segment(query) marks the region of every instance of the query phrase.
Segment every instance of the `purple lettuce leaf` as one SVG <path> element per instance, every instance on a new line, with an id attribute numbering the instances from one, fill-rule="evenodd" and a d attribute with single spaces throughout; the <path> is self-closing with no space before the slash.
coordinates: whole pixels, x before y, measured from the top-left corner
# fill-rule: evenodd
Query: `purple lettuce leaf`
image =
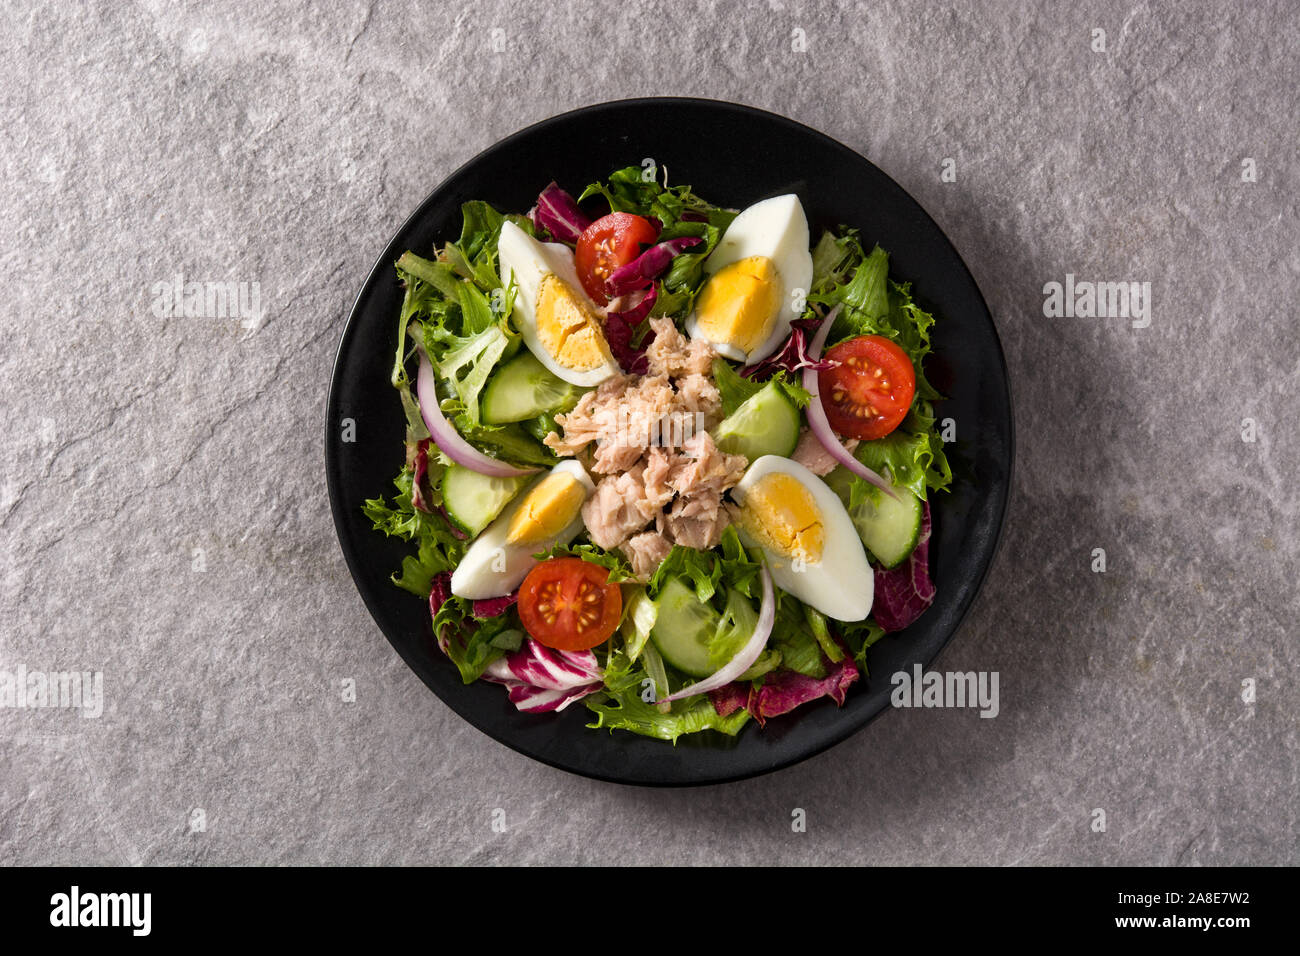
<path id="1" fill-rule="evenodd" d="M 779 671 L 764 677 L 762 686 L 756 686 L 751 690 L 746 707 L 762 726 L 768 718 L 787 713 L 801 705 L 824 696 L 830 696 L 838 706 L 843 706 L 847 690 L 859 677 L 858 670 L 850 655 L 837 664 L 829 664 L 827 676 L 821 680 L 792 671 Z"/>
<path id="2" fill-rule="evenodd" d="M 780 670 L 764 676 L 761 684 L 735 682 L 708 693 L 716 712 L 721 716 L 727 716 L 744 707 L 762 726 L 769 718 L 787 713 L 804 704 L 828 695 L 839 705 L 843 706 L 847 690 L 859 677 L 859 672 L 851 656 L 847 654 L 840 663 L 832 663 L 823 656 L 823 661 L 827 668 L 827 676 L 819 679 L 788 670 Z"/>
<path id="3" fill-rule="evenodd" d="M 717 713 L 721 716 L 725 717 L 746 706 L 750 693 L 749 683 L 733 682 L 722 687 L 708 692 L 710 698 Z"/>
<path id="4" fill-rule="evenodd" d="M 925 501 L 918 543 L 907 561 L 892 570 L 876 568 L 874 572 L 875 597 L 872 612 L 873 619 L 887 632 L 902 630 L 915 621 L 933 602 L 936 592 L 928 571 L 928 545 L 931 534 L 931 516 L 929 503 Z"/>

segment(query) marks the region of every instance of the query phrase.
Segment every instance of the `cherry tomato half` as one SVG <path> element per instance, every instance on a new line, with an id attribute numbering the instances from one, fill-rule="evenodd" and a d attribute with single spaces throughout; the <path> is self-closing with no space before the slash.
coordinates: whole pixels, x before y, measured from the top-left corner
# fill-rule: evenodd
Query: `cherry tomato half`
<path id="1" fill-rule="evenodd" d="M 831 429 L 843 436 L 866 440 L 882 438 L 897 428 L 907 414 L 914 396 L 916 380 L 911 360 L 905 351 L 893 341 L 878 335 L 864 335 L 847 340 L 827 351 L 824 357 L 838 364 L 818 374 L 818 389 Z"/>
<path id="2" fill-rule="evenodd" d="M 641 245 L 653 242 L 658 237 L 658 230 L 647 218 L 623 212 L 614 212 L 595 221 L 582 232 L 576 245 L 575 264 L 582 287 L 589 297 L 599 305 L 607 304 L 609 299 L 605 291 L 605 282 L 616 269 L 634 260 L 641 253 Z"/>
<path id="3" fill-rule="evenodd" d="M 573 651 L 589 649 L 605 641 L 617 627 L 622 613 L 622 599 L 619 585 L 608 581 L 608 569 L 579 558 L 550 558 L 535 566 L 523 581 L 519 593 L 518 608 L 521 621 L 528 634 L 545 646 L 559 650 Z"/>

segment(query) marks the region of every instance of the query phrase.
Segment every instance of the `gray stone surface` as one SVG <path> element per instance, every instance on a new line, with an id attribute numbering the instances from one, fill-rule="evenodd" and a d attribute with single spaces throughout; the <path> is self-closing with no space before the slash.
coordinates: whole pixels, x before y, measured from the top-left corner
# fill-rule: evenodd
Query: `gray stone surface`
<path id="1" fill-rule="evenodd" d="M 5 299 L 1 305 L 0 669 L 103 671 L 104 713 L 93 721 L 64 710 L 0 708 L 0 862 L 7 863 L 1231 863 L 1299 863 L 1296 628 L 1298 344 L 1294 313 L 1300 268 L 1296 132 L 1300 23 L 1294 3 L 822 4 L 335 4 L 313 12 L 289 3 L 4 5 L 0 45 Z M 1001 716 L 983 721 L 970 711 L 900 711 L 800 767 L 728 787 L 662 793 L 590 782 L 529 762 L 459 721 L 399 660 L 362 607 L 335 541 L 322 479 L 321 419 L 334 349 L 349 305 L 377 251 L 416 203 L 458 164 L 513 130 L 573 106 L 641 94 L 689 94 L 739 101 L 795 117 L 862 151 L 916 196 L 957 243 L 990 303 L 1008 355 L 1020 439 L 1015 494 L 1002 549 L 972 614 L 940 665 L 1001 673 Z M 154 285 L 180 273 L 191 279 L 258 283 L 266 318 L 254 329 L 232 320 L 154 316 Z M 1063 277 L 1151 282 L 1153 321 L 1043 317 L 1043 284 Z M 807 810 L 807 833 L 790 832 L 793 807 Z M 943 158 L 956 159 L 957 181 L 940 181 Z M 340 700 L 343 679 L 356 680 L 357 702 Z M 1107 571 L 1091 571 L 1093 548 L 1105 548 Z M 490 829 L 493 808 L 505 810 L 506 833 Z"/>

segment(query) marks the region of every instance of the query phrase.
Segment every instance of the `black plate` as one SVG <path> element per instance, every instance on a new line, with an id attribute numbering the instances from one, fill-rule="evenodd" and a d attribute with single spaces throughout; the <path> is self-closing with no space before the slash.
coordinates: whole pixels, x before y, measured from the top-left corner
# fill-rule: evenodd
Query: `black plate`
<path id="1" fill-rule="evenodd" d="M 994 554 L 1008 496 L 1013 453 L 1013 428 L 1004 357 L 987 306 L 966 266 L 938 226 L 910 196 L 866 159 L 823 134 L 772 113 L 710 100 L 654 98 L 606 103 L 567 113 L 520 131 L 488 149 L 455 172 L 425 200 L 384 249 L 356 300 L 337 353 L 329 397 L 325 449 L 328 487 L 337 533 L 352 576 L 373 617 L 402 658 L 448 706 L 495 740 L 549 765 L 599 779 L 646 785 L 691 785 L 735 780 L 785 767 L 844 740 L 888 706 L 891 673 L 931 662 L 951 637 L 976 595 Z M 882 640 L 869 651 L 870 677 L 854 685 L 842 710 L 825 698 L 759 727 L 751 721 L 734 740 L 714 731 L 683 737 L 677 745 L 624 732 L 586 729 L 592 713 L 578 703 L 558 715 L 527 716 L 513 709 L 501 687 L 481 682 L 467 686 L 433 643 L 427 605 L 389 583 L 408 548 L 372 530 L 360 509 L 364 499 L 392 493 L 391 480 L 402 464 L 404 420 L 396 393 L 388 384 L 401 297 L 392 264 L 407 248 L 428 255 L 433 246 L 459 236 L 461 203 L 482 198 L 503 211 L 527 211 L 550 179 L 576 194 L 588 183 L 649 157 L 666 168 L 670 183 L 687 183 L 711 203 L 740 208 L 772 195 L 796 192 L 803 202 L 815 238 L 823 227 L 849 223 L 890 252 L 893 277 L 913 281 L 917 301 L 935 313 L 934 354 L 926 363 L 931 380 L 950 398 L 939 406 L 939 416 L 955 419 L 957 441 L 947 449 L 956 477 L 951 493 L 935 495 L 932 573 L 938 593 L 935 603 L 911 628 Z M 343 443 L 341 421 L 355 420 L 355 442 Z"/>

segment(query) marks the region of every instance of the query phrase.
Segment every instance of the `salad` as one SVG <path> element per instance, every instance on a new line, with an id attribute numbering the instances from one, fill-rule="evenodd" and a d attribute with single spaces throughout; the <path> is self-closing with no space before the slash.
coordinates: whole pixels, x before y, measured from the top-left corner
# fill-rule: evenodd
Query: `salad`
<path id="1" fill-rule="evenodd" d="M 842 705 L 874 641 L 913 622 L 934 600 L 928 570 L 929 496 L 952 482 L 931 402 L 939 398 L 922 371 L 934 320 L 888 272 L 888 254 L 847 226 L 823 232 L 814 244 L 799 196 L 781 195 L 739 210 L 722 208 L 644 168 L 631 166 L 573 196 L 552 181 L 527 214 L 503 213 L 481 200 L 464 204 L 461 235 L 426 257 L 408 250 L 395 264 L 404 293 L 391 378 L 406 416 L 405 458 L 392 495 L 363 505 L 376 529 L 414 545 L 392 581 L 428 602 L 434 640 L 466 682 L 495 681 L 519 711 L 548 714 L 577 704 L 590 710 L 592 726 L 670 740 L 708 729 L 731 735 L 827 695 Z"/>

